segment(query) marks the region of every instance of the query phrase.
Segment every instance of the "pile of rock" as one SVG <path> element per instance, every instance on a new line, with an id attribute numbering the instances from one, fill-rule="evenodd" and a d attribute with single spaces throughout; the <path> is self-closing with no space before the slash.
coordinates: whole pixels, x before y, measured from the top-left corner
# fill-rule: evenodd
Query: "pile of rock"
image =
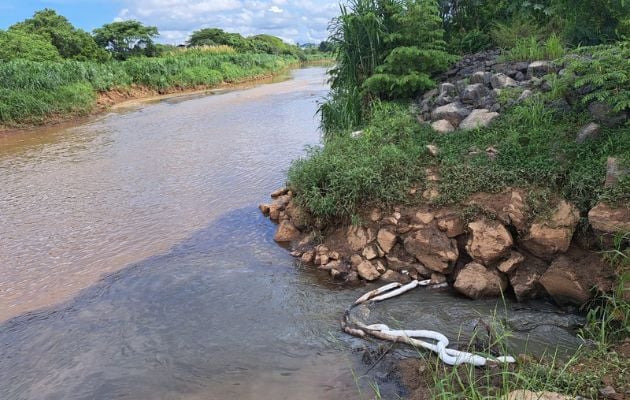
<path id="1" fill-rule="evenodd" d="M 461 294 L 474 299 L 499 296 L 508 289 L 520 300 L 550 296 L 560 304 L 582 304 L 590 298 L 594 287 L 602 291 L 610 289 L 614 279 L 614 273 L 598 254 L 579 248 L 572 239 L 581 216 L 574 204 L 558 199 L 547 216 L 530 219 L 525 190 L 510 189 L 498 194 L 477 193 L 463 205 L 478 208 L 480 217 L 467 221 L 454 208 L 395 208 L 390 214 L 376 208 L 364 217 L 367 222 L 360 226 L 346 226 L 331 228 L 326 232 L 324 242 L 315 245 L 313 235 L 306 232 L 305 216 L 294 203 L 290 192 L 284 189 L 274 193 L 275 200 L 270 204 L 260 206 L 261 210 L 279 224 L 275 239 L 280 242 L 290 242 L 293 246 L 293 255 L 330 273 L 334 278 L 350 282 L 361 280 L 406 283 L 413 279 L 430 279 L 435 283 L 449 282 Z M 613 208 L 599 203 L 588 215 L 596 232 L 608 234 L 630 229 L 630 210 Z"/>
<path id="2" fill-rule="evenodd" d="M 525 100 L 537 92 L 551 91 L 551 85 L 545 78 L 552 73 L 561 75 L 565 72 L 561 66 L 548 61 L 520 62 L 499 62 L 499 51 L 490 50 L 465 57 L 441 77 L 439 88 L 426 92 L 418 101 L 419 111 L 418 120 L 422 123 L 429 123 L 437 132 L 448 133 L 459 129 L 464 131 L 487 126 L 495 120 L 503 109 Z M 583 128 L 576 137 L 576 141 L 581 142 L 597 136 L 601 125 L 614 126 L 624 123 L 628 118 L 628 112 L 614 112 L 609 105 L 596 101 L 589 104 L 588 109 L 594 121 Z M 566 98 L 554 99 L 550 106 L 568 112 L 580 99 L 591 91 L 587 88 L 566 93 Z M 515 91 L 514 99 L 501 104 L 498 96 L 506 89 Z"/>

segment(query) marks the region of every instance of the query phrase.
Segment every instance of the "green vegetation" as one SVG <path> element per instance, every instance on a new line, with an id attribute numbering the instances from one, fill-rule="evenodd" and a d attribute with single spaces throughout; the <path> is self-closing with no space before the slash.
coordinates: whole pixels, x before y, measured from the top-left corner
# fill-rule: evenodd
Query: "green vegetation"
<path id="1" fill-rule="evenodd" d="M 6 31 L 0 31 L 0 127 L 43 123 L 49 118 L 88 114 L 95 109 L 99 93 L 114 90 L 125 92 L 138 87 L 164 92 L 215 86 L 224 83 L 233 83 L 274 73 L 299 62 L 324 60 L 330 57 L 316 48 L 305 51 L 296 46 L 285 43 L 279 38 L 268 35 L 259 35 L 247 38 L 217 29 L 204 29 L 193 34 L 189 42 L 192 47 L 186 48 L 155 44 L 154 40 L 159 34 L 156 27 L 145 26 L 137 21 L 124 21 L 111 23 L 94 30 L 93 35 L 76 28 L 64 17 L 49 8 L 35 13 L 33 17 L 12 26 Z"/>
<path id="2" fill-rule="evenodd" d="M 524 61 L 547 60 L 554 60 L 559 58 L 564 55 L 565 50 L 557 35 L 553 34 L 543 41 L 539 41 L 535 36 L 526 37 L 522 39 L 518 39 L 512 48 L 505 50 L 503 58 L 508 61 Z"/>

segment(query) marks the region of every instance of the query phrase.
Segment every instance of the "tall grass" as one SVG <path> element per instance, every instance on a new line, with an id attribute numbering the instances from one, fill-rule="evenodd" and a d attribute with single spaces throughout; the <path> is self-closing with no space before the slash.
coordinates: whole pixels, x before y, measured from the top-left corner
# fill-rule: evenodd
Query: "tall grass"
<path id="1" fill-rule="evenodd" d="M 560 58 L 565 54 L 565 50 L 559 37 L 554 33 L 544 41 L 540 41 L 536 36 L 530 36 L 518 39 L 513 47 L 505 51 L 502 56 L 503 59 L 511 61 L 524 61 L 547 60 L 554 60 Z"/>
<path id="2" fill-rule="evenodd" d="M 249 78 L 276 72 L 298 62 L 296 57 L 264 54 L 234 53 L 226 49 L 216 50 L 201 49 L 188 51 L 157 58 L 135 58 L 122 62 L 113 62 L 105 63 L 72 61 L 54 62 L 37 62 L 17 60 L 0 64 L 0 124 L 5 125 L 41 122 L 51 115 L 84 114 L 92 110 L 99 92 L 134 86 L 141 86 L 161 92 L 176 88 L 191 88 L 203 86 L 214 86 L 224 82 L 236 82 Z"/>

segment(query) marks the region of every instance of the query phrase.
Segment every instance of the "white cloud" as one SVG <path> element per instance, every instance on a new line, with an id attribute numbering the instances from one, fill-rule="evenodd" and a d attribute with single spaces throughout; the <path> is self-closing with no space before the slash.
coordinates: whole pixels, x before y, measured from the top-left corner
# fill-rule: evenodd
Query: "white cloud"
<path id="1" fill-rule="evenodd" d="M 157 26 L 161 33 L 160 41 L 174 44 L 183 43 L 192 31 L 207 27 L 217 27 L 232 32 L 238 32 L 246 36 L 261 33 L 276 35 L 290 42 L 316 42 L 326 39 L 328 22 L 339 13 L 338 0 L 165 0 L 120 0 L 123 5 L 116 20 L 137 19 L 146 24 Z"/>

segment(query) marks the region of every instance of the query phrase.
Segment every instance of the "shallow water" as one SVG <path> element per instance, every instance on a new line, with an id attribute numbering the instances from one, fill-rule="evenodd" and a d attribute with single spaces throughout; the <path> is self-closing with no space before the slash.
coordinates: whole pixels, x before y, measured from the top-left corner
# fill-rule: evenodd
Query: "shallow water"
<path id="1" fill-rule="evenodd" d="M 353 376 L 366 369 L 355 350 L 365 343 L 339 332 L 338 320 L 345 308 L 369 287 L 345 288 L 331 281 L 326 274 L 300 265 L 272 241 L 274 225 L 260 215 L 256 206 L 281 184 L 291 160 L 303 154 L 304 146 L 320 141 L 315 116 L 316 102 L 327 93 L 323 68 L 294 70 L 292 80 L 223 94 L 168 100 L 117 113 L 75 128 L 0 138 L 0 320 L 0 399 L 332 399 L 360 397 Z M 369 318 L 421 329 L 438 329 L 453 338 L 470 333 L 477 320 L 494 314 L 497 301 L 471 302 L 447 292 L 420 289 L 375 307 Z M 541 311 L 517 310 L 508 302 L 507 322 L 519 328 L 512 341 L 515 351 L 558 344 L 571 348 L 577 342 L 566 329 L 556 327 L 571 318 Z M 396 386 L 381 382 L 390 397 L 404 393 Z M 551 315 L 560 322 L 546 325 Z"/>

